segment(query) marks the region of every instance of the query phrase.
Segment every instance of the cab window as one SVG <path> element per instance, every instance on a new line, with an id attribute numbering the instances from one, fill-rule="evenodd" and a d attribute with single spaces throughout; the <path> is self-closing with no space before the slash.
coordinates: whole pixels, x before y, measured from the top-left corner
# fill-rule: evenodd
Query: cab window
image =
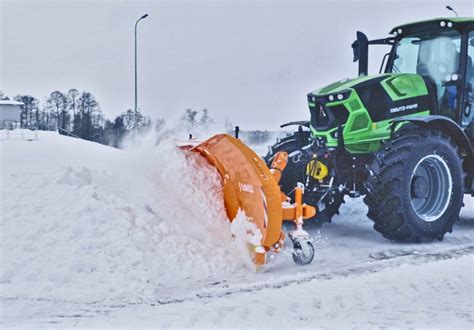
<path id="1" fill-rule="evenodd" d="M 429 78 L 435 87 L 438 103 L 438 108 L 442 114 L 455 119 L 457 106 L 457 97 L 458 89 L 456 84 L 446 84 L 446 82 L 458 78 L 460 53 L 461 37 L 457 31 L 451 30 L 442 32 L 430 33 L 423 33 L 405 37 L 398 41 L 392 68 L 392 73 L 412 73 L 421 75 Z"/>
<path id="2" fill-rule="evenodd" d="M 472 125 L 474 114 L 473 115 L 474 92 L 474 68 L 473 64 L 474 52 L 474 31 L 471 31 L 468 36 L 468 52 L 466 72 L 466 93 L 467 91 L 466 99 L 467 101 L 462 112 L 462 126 L 465 127 Z"/>

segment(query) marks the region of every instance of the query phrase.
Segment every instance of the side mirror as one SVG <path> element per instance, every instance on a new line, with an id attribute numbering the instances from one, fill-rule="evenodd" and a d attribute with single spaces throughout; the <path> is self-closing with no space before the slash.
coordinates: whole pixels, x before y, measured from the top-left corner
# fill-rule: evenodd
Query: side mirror
<path id="1" fill-rule="evenodd" d="M 357 39 L 353 42 L 351 46 L 353 50 L 353 56 L 354 54 L 353 61 L 355 62 L 359 61 L 359 76 L 368 74 L 368 48 L 369 42 L 367 36 L 363 32 L 357 31 L 356 35 Z"/>
<path id="2" fill-rule="evenodd" d="M 357 62 L 359 59 L 359 49 L 358 42 L 356 39 L 352 44 L 351 46 L 353 51 L 353 62 Z"/>

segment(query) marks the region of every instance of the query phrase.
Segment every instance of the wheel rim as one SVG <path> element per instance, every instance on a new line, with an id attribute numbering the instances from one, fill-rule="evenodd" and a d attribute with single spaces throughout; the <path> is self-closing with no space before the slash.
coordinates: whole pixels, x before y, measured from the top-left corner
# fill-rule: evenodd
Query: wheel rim
<path id="1" fill-rule="evenodd" d="M 412 175 L 410 184 L 411 192 L 411 201 L 413 208 L 416 213 L 423 221 L 432 222 L 440 218 L 445 212 L 449 205 L 452 188 L 452 178 L 446 161 L 441 157 L 437 155 L 429 155 L 422 158 L 416 165 Z"/>

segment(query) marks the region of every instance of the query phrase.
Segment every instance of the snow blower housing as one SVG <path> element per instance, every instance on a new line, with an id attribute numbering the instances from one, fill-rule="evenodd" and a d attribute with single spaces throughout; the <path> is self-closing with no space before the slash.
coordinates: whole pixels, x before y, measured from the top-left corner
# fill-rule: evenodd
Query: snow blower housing
<path id="1" fill-rule="evenodd" d="M 265 157 L 267 164 L 271 163 L 276 153 L 283 151 L 289 153 L 289 161 L 281 179 L 282 190 L 289 195 L 296 182 L 304 182 L 306 190 L 305 202 L 316 207 L 318 211 L 314 220 L 321 223 L 328 221 L 337 213 L 345 195 L 352 197 L 366 195 L 364 200 L 369 210 L 368 215 L 374 222 L 374 229 L 389 239 L 400 241 L 426 241 L 443 238 L 445 232 L 450 232 L 459 215 L 464 193 L 474 194 L 474 158 L 473 151 L 474 137 L 473 116 L 474 90 L 474 18 L 440 18 L 398 26 L 391 30 L 391 36 L 383 39 L 369 40 L 363 32 L 357 32 L 357 38 L 352 45 L 355 62 L 358 62 L 359 77 L 351 79 L 344 79 L 309 93 L 307 97 L 311 118 L 307 123 L 298 122 L 299 130 L 276 143 Z M 371 45 L 385 45 L 391 48 L 382 60 L 379 74 L 368 75 L 368 50 Z"/>
<path id="2" fill-rule="evenodd" d="M 239 210 L 243 211 L 247 219 L 252 222 L 261 233 L 262 238 L 259 244 L 254 244 L 249 247 L 254 263 L 260 265 L 266 263 L 266 252 L 279 252 L 282 248 L 285 236 L 282 230 L 282 221 L 286 220 L 294 222 L 295 230 L 290 232 L 289 236 L 294 245 L 293 258 L 297 264 L 306 264 L 311 262 L 314 256 L 314 248 L 309 239 L 308 233 L 302 229 L 303 220 L 315 216 L 315 207 L 303 204 L 302 199 L 305 187 L 301 184 L 297 184 L 294 204 L 290 202 L 289 198 L 282 193 L 278 184 L 279 178 L 287 163 L 287 154 L 282 152 L 275 156 L 269 169 L 263 160 L 241 141 L 226 134 L 221 134 L 199 143 L 188 142 L 180 146 L 184 151 L 197 153 L 205 158 L 221 175 L 225 208 L 230 221 L 236 218 Z"/>

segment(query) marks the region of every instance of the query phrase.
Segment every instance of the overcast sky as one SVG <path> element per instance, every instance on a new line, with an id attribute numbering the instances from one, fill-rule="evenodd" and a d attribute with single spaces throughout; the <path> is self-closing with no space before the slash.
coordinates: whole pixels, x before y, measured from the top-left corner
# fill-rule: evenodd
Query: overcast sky
<path id="1" fill-rule="evenodd" d="M 216 1 L 0 1 L 0 89 L 10 96 L 27 93 L 39 98 L 42 104 L 51 91 L 75 88 L 92 92 L 98 100 L 105 115 L 111 118 L 134 106 L 133 28 L 136 19 L 146 12 L 150 16 L 139 24 L 139 106 L 144 113 L 153 117 L 172 117 L 182 113 L 185 108 L 200 109 L 207 106 L 212 117 L 222 121 L 226 118 L 246 129 L 264 128 L 271 129 L 286 121 L 310 118 L 305 99 L 307 93 L 328 83 L 357 74 L 357 65 L 353 63 L 350 45 L 357 30 L 365 31 L 370 38 L 385 37 L 394 25 L 441 16 L 453 16 L 444 7 L 449 3 L 463 16 L 474 16 L 474 1 L 432 1 Z M 378 69 L 383 47 L 381 51 L 372 54 L 372 73 Z"/>

